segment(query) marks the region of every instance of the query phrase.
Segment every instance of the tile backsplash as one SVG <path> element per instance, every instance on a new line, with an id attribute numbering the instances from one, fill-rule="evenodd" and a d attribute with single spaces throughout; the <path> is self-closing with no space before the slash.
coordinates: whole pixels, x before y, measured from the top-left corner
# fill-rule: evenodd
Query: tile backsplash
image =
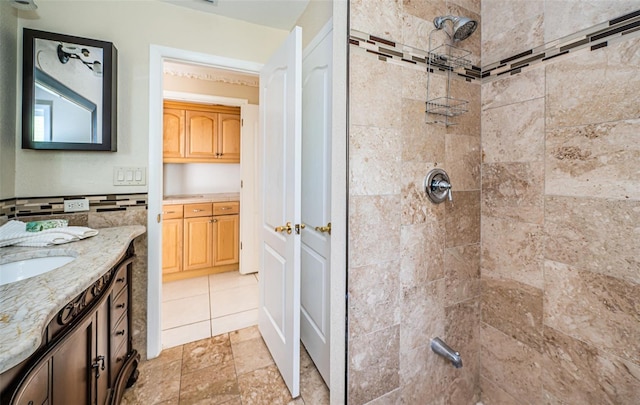
<path id="1" fill-rule="evenodd" d="M 136 194 L 118 194 L 59 196 L 5 199 L 0 201 L 0 226 L 10 220 L 30 221 L 46 219 L 67 219 L 70 226 L 85 226 L 93 228 L 102 228 L 129 225 L 134 224 L 147 226 L 147 203 L 148 197 L 146 193 Z M 133 330 L 131 334 L 134 348 L 140 352 L 143 359 L 146 358 L 146 349 L 147 275 L 148 271 L 147 260 L 147 235 L 144 234 L 134 240 L 134 245 L 136 256 L 134 260 L 132 278 L 132 318 Z M 64 212 L 64 200 L 87 198 L 90 204 L 89 211 L 69 213 Z"/>

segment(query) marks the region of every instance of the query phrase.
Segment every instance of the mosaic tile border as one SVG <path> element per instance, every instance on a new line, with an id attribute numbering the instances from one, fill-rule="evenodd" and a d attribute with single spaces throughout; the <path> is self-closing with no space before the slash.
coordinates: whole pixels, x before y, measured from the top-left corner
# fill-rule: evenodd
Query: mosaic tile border
<path id="1" fill-rule="evenodd" d="M 351 30 L 349 43 L 364 51 L 373 55 L 377 55 L 379 60 L 397 64 L 421 70 L 426 71 L 427 67 L 427 59 L 429 52 L 405 45 L 356 30 Z M 481 68 L 470 64 L 464 67 L 451 67 L 434 63 L 438 58 L 432 57 L 430 73 L 448 74 L 450 71 L 456 74 L 451 77 L 472 81 L 481 79 Z"/>
<path id="2" fill-rule="evenodd" d="M 59 196 L 8 199 L 0 201 L 0 218 L 13 219 L 30 216 L 41 216 L 71 214 L 64 212 L 64 200 L 72 199 L 85 198 L 89 199 L 89 211 L 77 212 L 81 214 L 101 212 L 132 210 L 146 210 L 148 207 L 148 197 L 147 193 L 135 193 L 133 194 L 113 194 L 91 195 Z"/>
<path id="3" fill-rule="evenodd" d="M 611 43 L 640 36 L 640 9 L 633 12 L 575 33 L 568 36 L 520 53 L 482 67 L 482 82 L 495 80 L 500 76 L 508 74 L 513 75 L 519 73 L 524 69 L 549 60 L 579 51 L 588 49 L 592 51 L 606 47 Z"/>
<path id="4" fill-rule="evenodd" d="M 0 200 L 0 223 L 13 218 L 15 211 L 15 205 L 16 201 L 15 198 Z"/>
<path id="5" fill-rule="evenodd" d="M 587 50 L 594 51 L 606 47 L 612 43 L 640 36 L 640 9 L 631 13 L 616 18 L 543 45 L 517 54 L 487 65 L 481 68 L 473 65 L 466 66 L 462 68 L 451 68 L 436 65 L 430 72 L 444 74 L 453 73 L 452 77 L 469 81 L 488 82 L 495 80 L 504 76 L 517 74 L 537 64 L 551 60 L 555 61 L 560 57 L 580 51 Z M 377 56 L 379 60 L 426 71 L 428 51 L 418 49 L 356 30 L 351 30 L 349 39 L 349 43 L 356 49 Z"/>

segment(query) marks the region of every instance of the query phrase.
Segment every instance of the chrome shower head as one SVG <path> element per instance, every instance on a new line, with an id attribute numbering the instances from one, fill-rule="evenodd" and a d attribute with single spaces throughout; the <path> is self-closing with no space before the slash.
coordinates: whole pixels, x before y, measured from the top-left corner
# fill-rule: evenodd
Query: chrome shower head
<path id="1" fill-rule="evenodd" d="M 459 41 L 468 38 L 476 29 L 478 24 L 477 21 L 467 17 L 455 16 L 444 16 L 440 17 L 436 17 L 433 22 L 436 29 L 443 29 L 445 21 L 451 21 L 453 25 L 453 30 L 452 34 L 446 33 L 455 40 Z"/>

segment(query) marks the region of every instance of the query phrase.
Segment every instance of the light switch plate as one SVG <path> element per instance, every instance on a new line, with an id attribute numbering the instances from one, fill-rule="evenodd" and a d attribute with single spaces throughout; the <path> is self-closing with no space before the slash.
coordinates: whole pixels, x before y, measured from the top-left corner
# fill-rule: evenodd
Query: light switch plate
<path id="1" fill-rule="evenodd" d="M 146 167 L 114 167 L 113 178 L 113 185 L 120 186 L 146 185 Z"/>

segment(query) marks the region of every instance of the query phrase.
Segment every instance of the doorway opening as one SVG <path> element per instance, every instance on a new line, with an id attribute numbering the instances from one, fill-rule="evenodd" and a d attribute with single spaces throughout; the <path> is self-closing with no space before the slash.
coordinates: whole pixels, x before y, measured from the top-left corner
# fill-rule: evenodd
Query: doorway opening
<path id="1" fill-rule="evenodd" d="M 346 125 L 346 61 L 342 56 L 334 57 L 332 64 L 338 66 L 338 74 L 332 83 L 336 90 L 331 111 L 334 116 L 331 169 L 332 189 L 337 190 L 332 195 L 331 205 L 334 219 L 332 239 L 342 248 L 331 250 L 331 264 L 335 263 L 330 291 L 331 295 L 331 338 L 335 344 L 331 351 L 331 378 L 328 384 L 331 388 L 331 397 L 337 399 L 338 403 L 344 399 L 345 389 L 345 306 L 344 297 L 346 278 L 346 253 L 344 247 L 346 243 Z M 149 206 L 148 239 L 150 252 L 160 252 L 161 241 L 160 232 L 160 215 L 162 211 L 162 143 L 158 140 L 162 133 L 162 65 L 165 60 L 174 60 L 248 73 L 257 74 L 263 66 L 257 63 L 154 45 L 150 46 L 149 128 L 150 132 L 149 151 Z M 155 358 L 161 351 L 161 331 L 162 277 L 160 267 L 160 256 L 152 253 L 149 257 L 148 302 L 147 325 L 148 358 Z M 334 54 L 340 55 L 346 52 L 346 46 L 338 37 L 334 42 Z M 345 31 L 346 23 L 342 20 L 338 31 Z"/>
<path id="2" fill-rule="evenodd" d="M 180 338 L 185 338 L 185 333 L 192 332 L 196 334 L 195 339 L 206 337 L 213 335 L 215 336 L 220 330 L 216 331 L 215 318 L 209 318 L 213 315 L 214 311 L 213 305 L 211 304 L 213 299 L 209 298 L 212 294 L 215 295 L 216 293 L 213 286 L 215 283 L 213 279 L 216 275 L 212 275 L 204 280 L 209 282 L 209 288 L 203 291 L 205 294 L 208 293 L 205 299 L 209 299 L 208 306 L 207 304 L 203 311 L 208 313 L 205 320 L 190 323 L 180 330 L 177 328 L 169 328 L 172 329 L 176 329 L 172 332 L 177 332 L 181 335 Z M 167 347 L 168 345 L 163 342 L 163 338 L 166 338 L 166 331 L 161 332 L 161 336 L 155 336 L 159 339 L 154 342 L 151 338 L 155 331 L 151 329 L 151 324 L 154 320 L 153 316 L 151 316 L 154 308 L 151 300 L 155 298 L 162 303 L 162 307 L 165 307 L 169 305 L 175 304 L 175 302 L 167 303 L 169 302 L 163 299 L 163 290 L 161 287 L 159 291 L 155 291 L 152 287 L 153 283 L 161 282 L 161 275 L 160 277 L 152 272 L 150 272 L 150 279 L 149 298 L 150 296 L 149 311 L 150 315 L 149 320 L 150 327 L 149 328 L 149 347 L 151 348 L 152 344 L 156 344 L 156 348 L 159 352 L 161 347 Z M 162 189 L 167 188 L 162 186 L 162 179 L 167 172 L 164 168 L 157 168 L 155 171 L 159 178 L 153 179 L 153 171 L 151 168 L 155 163 L 153 162 L 162 162 L 161 158 L 156 161 L 152 159 L 150 163 L 150 195 L 149 200 L 150 210 L 152 210 L 152 206 L 157 202 L 155 197 L 157 196 L 159 202 L 162 203 L 162 199 L 166 194 Z M 156 155 L 158 158 L 162 156 L 162 145 L 154 145 L 154 143 L 158 143 L 162 144 L 162 140 L 157 138 L 156 142 L 152 141 L 150 143 L 150 148 L 154 148 L 156 152 L 150 151 L 150 157 Z M 165 323 L 163 317 L 157 314 L 156 322 L 163 324 Z M 149 265 L 151 270 L 153 268 L 152 262 L 159 259 L 150 256 Z M 248 315 L 254 308 L 242 308 L 247 311 L 238 311 L 245 313 L 242 315 Z M 173 53 L 169 58 L 161 58 L 160 61 L 163 62 L 168 59 L 175 60 L 176 58 Z M 150 224 L 150 233 L 149 237 L 151 246 L 153 238 L 151 229 L 153 224 Z M 167 98 L 165 92 L 159 93 L 163 96 L 160 101 Z M 310 360 L 306 366 L 308 370 L 309 364 L 315 369 L 312 362 Z M 158 104 L 163 105 L 155 100 L 152 100 L 150 104 Z M 245 198 L 241 198 L 241 205 L 251 205 L 244 203 Z M 237 314 L 217 314 L 222 316 L 233 315 L 239 315 Z M 171 345 L 184 343 L 179 341 L 175 341 Z M 161 128 L 159 131 L 152 131 L 152 133 L 162 133 Z M 250 235 L 255 234 L 257 232 L 249 232 L 251 231 L 245 233 Z M 253 276 L 244 276 L 245 281 Z M 204 96 L 201 96 L 198 101 L 202 102 Z M 193 190 L 196 194 L 202 191 L 200 190 Z M 186 190 L 187 195 L 191 193 L 191 190 Z M 245 318 L 242 322 L 251 322 Z M 153 355 L 151 350 L 149 350 L 150 356 L 151 358 Z M 152 196 L 152 189 L 157 190 Z M 243 245 L 246 240 L 242 237 Z M 179 190 L 180 194 L 184 192 L 184 190 Z M 184 58 L 179 60 L 187 62 Z M 201 282 L 200 287 L 206 283 Z M 175 94 L 169 94 L 172 96 L 175 98 Z M 150 246 L 150 252 L 154 252 Z M 305 364 L 304 358 L 301 363 Z M 198 336 L 198 333 L 205 334 Z M 316 369 L 316 376 L 319 376 Z M 250 257 L 247 261 L 251 262 Z M 318 381 L 322 382 L 321 377 Z M 302 352 L 306 354 L 303 348 Z M 220 190 L 223 191 L 231 191 L 229 190 Z M 187 338 L 188 341 L 193 339 Z M 184 93 L 180 96 L 184 97 Z M 246 161 L 252 159 L 244 159 Z M 175 173 L 171 175 L 175 177 Z M 206 190 L 201 192 L 206 193 Z M 255 281 L 255 276 L 252 277 Z M 243 139 L 244 137 L 244 130 L 243 132 Z M 219 66 L 215 67 L 219 69 Z M 153 110 L 151 115 L 153 116 Z M 189 297 L 190 299 L 195 297 Z M 226 331 L 222 332 L 226 334 Z M 247 286 L 244 287 L 252 288 Z M 231 329 L 236 329 L 235 327 Z M 307 359 L 309 358 L 307 354 Z M 162 128 L 162 125 L 159 126 Z"/>
<path id="3" fill-rule="evenodd" d="M 163 213 L 163 246 L 162 345 L 164 349 L 256 325 L 258 318 L 258 300 L 256 239 L 255 164 L 259 79 L 256 75 L 174 61 L 164 61 L 163 66 L 163 145 Z M 192 134 L 185 140 L 185 132 L 195 132 L 200 126 L 210 131 L 209 120 L 219 124 L 213 137 L 226 142 L 223 158 L 184 157 L 188 149 L 199 147 L 196 136 L 202 136 L 206 141 L 212 137 L 212 133 Z M 166 220 L 168 213 L 184 212 L 184 218 Z M 234 114 L 212 112 L 222 108 L 240 112 L 236 119 Z M 213 242 L 202 236 L 202 229 L 213 231 Z M 235 122 L 225 128 L 221 123 L 224 117 Z M 207 212 L 207 207 L 202 205 L 213 203 L 213 212 Z M 179 146 L 183 148 L 181 154 L 175 153 Z M 226 158 L 231 153 L 235 158 Z M 182 143 L 173 142 L 181 138 Z"/>

